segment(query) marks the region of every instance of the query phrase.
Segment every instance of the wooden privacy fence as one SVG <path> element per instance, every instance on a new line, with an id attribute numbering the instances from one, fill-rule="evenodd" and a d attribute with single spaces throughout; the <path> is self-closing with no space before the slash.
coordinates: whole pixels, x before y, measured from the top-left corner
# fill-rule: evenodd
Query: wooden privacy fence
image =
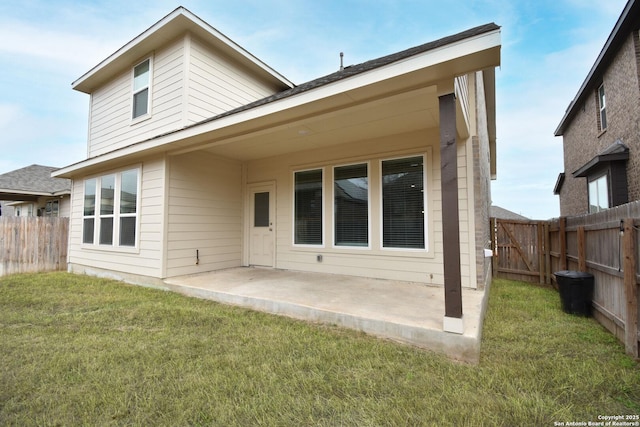
<path id="1" fill-rule="evenodd" d="M 17 273 L 53 271 L 66 269 L 67 249 L 69 218 L 41 217 L 0 217 L 0 276 Z"/>
<path id="2" fill-rule="evenodd" d="M 556 285 L 553 273 L 562 270 L 573 270 L 587 272 L 594 276 L 594 294 L 593 299 L 594 317 L 625 344 L 626 352 L 638 358 L 640 305 L 638 299 L 638 286 L 640 282 L 640 202 L 635 202 L 594 214 L 572 217 L 564 217 L 550 221 L 521 221 L 492 219 L 493 273 L 497 277 Z"/>

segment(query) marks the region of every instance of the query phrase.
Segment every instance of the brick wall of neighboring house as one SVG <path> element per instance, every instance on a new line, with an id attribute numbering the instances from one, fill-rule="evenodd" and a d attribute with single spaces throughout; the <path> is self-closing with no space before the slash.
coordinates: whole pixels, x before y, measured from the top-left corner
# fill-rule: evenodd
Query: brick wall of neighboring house
<path id="1" fill-rule="evenodd" d="M 589 89 L 590 92 L 565 130 L 563 137 L 565 174 L 566 178 L 560 192 L 560 210 L 563 217 L 588 213 L 587 178 L 573 178 L 572 173 L 583 166 L 606 148 L 619 139 L 630 149 L 627 167 L 627 178 L 629 190 L 629 201 L 640 200 L 640 69 L 639 65 L 640 53 L 640 42 L 638 38 L 638 31 L 634 31 L 627 39 L 612 61 L 602 77 L 605 89 L 606 105 L 607 129 L 601 132 L 598 129 L 599 114 L 597 96 L 597 86 Z"/>

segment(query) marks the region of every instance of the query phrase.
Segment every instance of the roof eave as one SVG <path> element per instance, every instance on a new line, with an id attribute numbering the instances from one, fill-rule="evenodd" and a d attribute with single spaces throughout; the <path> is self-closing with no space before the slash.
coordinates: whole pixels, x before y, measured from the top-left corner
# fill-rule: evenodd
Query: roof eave
<path id="1" fill-rule="evenodd" d="M 73 178 L 77 174 L 84 173 L 102 166 L 107 162 L 118 161 L 125 157 L 132 158 L 156 151 L 166 151 L 169 144 L 181 144 L 174 148 L 197 145 L 212 139 L 211 135 L 225 133 L 235 127 L 242 127 L 242 135 L 252 131 L 252 122 L 258 128 L 265 125 L 265 121 L 277 114 L 326 100 L 353 91 L 373 87 L 378 83 L 387 82 L 418 71 L 431 70 L 435 71 L 420 73 L 430 80 L 421 84 L 437 84 L 444 76 L 436 73 L 446 73 L 450 78 L 476 71 L 485 71 L 489 82 L 495 79 L 494 68 L 500 65 L 500 51 L 501 45 L 500 28 L 495 29 L 417 54 L 411 57 L 376 68 L 300 93 L 234 113 L 213 118 L 176 131 L 133 144 L 123 148 L 64 167 L 52 173 L 53 177 Z M 494 118 L 492 126 L 493 140 L 495 145 L 495 87 L 486 94 L 492 101 L 488 115 Z M 344 97 L 351 104 L 354 99 Z M 226 140 L 229 136 L 220 136 L 221 140 Z M 410 82 L 415 87 L 416 81 Z"/>
<path id="2" fill-rule="evenodd" d="M 627 32 L 631 31 L 631 27 L 640 15 L 640 3 L 636 0 L 629 0 L 614 27 L 597 58 L 574 98 L 570 103 L 562 119 L 554 132 L 554 136 L 561 136 L 572 119 L 576 111 L 586 95 L 588 90 L 594 86 L 602 74 L 603 68 L 607 66 L 607 60 L 620 46 L 624 42 Z"/>

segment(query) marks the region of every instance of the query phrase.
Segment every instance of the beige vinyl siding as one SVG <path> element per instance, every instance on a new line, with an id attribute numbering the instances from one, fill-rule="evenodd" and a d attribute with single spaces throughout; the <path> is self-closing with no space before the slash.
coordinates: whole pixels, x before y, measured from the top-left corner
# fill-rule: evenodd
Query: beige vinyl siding
<path id="1" fill-rule="evenodd" d="M 208 48 L 195 37 L 191 41 L 191 55 L 189 59 L 188 118 L 188 125 L 266 97 L 276 92 L 276 88 L 262 83 L 236 62 L 215 52 Z"/>
<path id="2" fill-rule="evenodd" d="M 104 247 L 82 244 L 83 208 L 83 197 L 84 179 L 90 177 L 78 177 L 73 180 L 72 201 L 72 215 L 70 221 L 69 254 L 69 261 L 72 271 L 91 273 L 92 269 L 108 270 L 112 271 L 112 276 L 118 277 L 118 273 L 124 273 L 132 275 L 156 277 L 161 277 L 162 254 L 161 245 L 162 240 L 163 218 L 161 206 L 163 202 L 162 191 L 164 187 L 164 158 L 153 158 L 141 164 L 128 165 L 112 170 L 117 171 L 129 168 L 140 167 L 141 171 L 141 188 L 138 227 L 138 247 L 121 249 L 116 247 Z M 110 170 L 98 175 L 107 174 L 113 172 Z"/>
<path id="3" fill-rule="evenodd" d="M 88 150 L 88 157 L 97 156 L 126 146 L 182 127 L 183 60 L 184 48 L 183 40 L 178 40 L 152 55 L 152 64 L 150 118 L 138 121 L 132 120 L 132 68 L 125 70 L 112 81 L 93 93 L 91 97 L 91 107 Z"/>
<path id="4" fill-rule="evenodd" d="M 433 129 L 377 139 L 294 154 L 285 157 L 265 159 L 249 163 L 247 167 L 247 183 L 253 183 L 275 180 L 277 185 L 276 244 L 276 268 L 332 273 L 421 282 L 440 285 L 444 284 L 443 269 L 442 219 L 439 144 L 439 134 L 437 129 Z M 426 193 L 426 235 L 427 251 L 381 249 L 381 216 L 380 161 L 391 158 L 418 155 L 425 154 Z M 371 225 L 370 248 L 333 248 L 333 221 L 332 170 L 333 166 L 369 160 L 371 166 L 369 175 L 371 203 L 370 214 Z M 302 247 L 293 245 L 293 207 L 293 173 L 297 170 L 302 170 L 324 166 L 324 247 Z M 470 206 L 466 167 L 468 163 L 466 141 L 460 141 L 458 147 L 459 195 L 462 285 L 466 287 L 476 287 L 475 277 L 470 277 L 472 259 L 474 252 L 474 233 L 470 232 L 469 214 L 468 210 Z M 322 262 L 317 262 L 317 255 L 322 255 Z M 378 151 L 371 152 L 373 147 L 378 147 Z"/>
<path id="5" fill-rule="evenodd" d="M 242 200 L 241 167 L 239 163 L 220 159 L 203 152 L 193 153 L 170 157 L 167 247 L 167 277 L 209 271 L 241 265 L 242 220 Z M 197 265 L 197 252 L 200 257 Z"/>
<path id="6" fill-rule="evenodd" d="M 139 60 L 150 57 L 152 70 L 150 98 L 150 116 L 132 120 L 132 76 L 133 64 L 91 95 L 88 152 L 88 157 L 94 157 L 192 124 L 273 94 L 279 89 L 264 82 L 230 58 L 218 54 L 188 34 L 168 44 L 166 48 L 153 52 Z"/>

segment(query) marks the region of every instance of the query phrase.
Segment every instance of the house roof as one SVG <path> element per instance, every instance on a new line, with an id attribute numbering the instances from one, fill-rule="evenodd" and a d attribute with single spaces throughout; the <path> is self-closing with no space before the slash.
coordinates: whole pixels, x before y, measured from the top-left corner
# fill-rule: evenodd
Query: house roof
<path id="1" fill-rule="evenodd" d="M 318 148 L 321 135 L 332 132 L 330 141 L 338 144 L 337 131 L 344 130 L 343 137 L 352 136 L 358 131 L 358 138 L 371 138 L 382 132 L 407 132 L 413 126 L 437 125 L 437 105 L 438 85 L 449 82 L 453 91 L 453 77 L 483 70 L 490 144 L 493 158 L 495 154 L 495 69 L 500 63 L 500 27 L 491 23 L 409 49 L 349 67 L 328 75 L 288 89 L 181 129 L 134 143 L 128 146 L 63 168 L 53 175 L 69 177 L 124 158 L 133 159 L 140 156 L 169 149 L 184 151 L 199 149 L 218 150 L 217 154 L 233 158 L 246 159 L 250 156 L 283 154 L 284 143 L 297 148 Z M 372 117 L 377 117 L 377 121 L 372 123 Z"/>
<path id="2" fill-rule="evenodd" d="M 25 201 L 34 200 L 38 197 L 43 196 L 54 196 L 70 194 L 71 190 L 71 180 L 62 178 L 52 178 L 51 174 L 59 168 L 39 165 L 33 165 L 19 169 L 0 175 L 0 200 Z"/>
<path id="3" fill-rule="evenodd" d="M 629 160 L 629 149 L 621 140 L 616 140 L 614 143 L 601 152 L 580 168 L 573 173 L 573 177 L 587 177 L 593 169 L 606 162 L 621 161 Z"/>
<path id="4" fill-rule="evenodd" d="M 81 92 L 90 93 L 123 70 L 129 69 L 146 55 L 169 42 L 189 32 L 214 47 L 220 52 L 233 58 L 275 86 L 284 89 L 295 85 L 290 81 L 220 32 L 182 6 L 180 6 L 115 52 L 72 83 L 72 88 Z"/>
<path id="5" fill-rule="evenodd" d="M 628 34 L 634 30 L 638 30 L 640 23 L 640 0 L 629 0 L 626 5 L 596 60 L 574 98 L 569 105 L 561 121 L 555 131 L 555 136 L 562 136 L 570 123 L 584 101 L 602 82 L 602 75 L 619 49 L 627 38 Z"/>
<path id="6" fill-rule="evenodd" d="M 226 112 L 205 120 L 200 123 L 211 121 L 249 109 L 302 93 L 311 90 L 379 68 L 403 60 L 421 53 L 429 51 L 463 40 L 490 32 L 499 30 L 501 28 L 494 23 L 489 23 L 446 37 L 411 48 L 375 59 L 364 62 L 360 64 L 345 67 L 341 70 L 294 87 Z"/>
<path id="7" fill-rule="evenodd" d="M 509 210 L 503 208 L 498 206 L 492 205 L 490 208 L 490 216 L 493 218 L 503 219 L 510 220 L 527 220 L 530 219 L 526 217 Z"/>

